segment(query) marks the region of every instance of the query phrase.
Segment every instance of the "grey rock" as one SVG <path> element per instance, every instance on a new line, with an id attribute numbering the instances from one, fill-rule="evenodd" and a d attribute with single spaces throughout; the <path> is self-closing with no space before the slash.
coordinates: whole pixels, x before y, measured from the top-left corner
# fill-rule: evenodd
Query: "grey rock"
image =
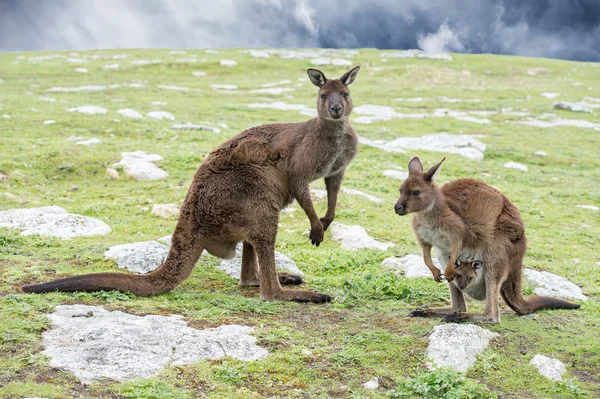
<path id="1" fill-rule="evenodd" d="M 427 350 L 428 356 L 437 367 L 449 367 L 460 372 L 465 372 L 475 363 L 477 355 L 486 349 L 491 339 L 500 335 L 472 324 L 444 324 L 434 327 L 434 331 L 429 337 L 429 344 Z"/>
<path id="2" fill-rule="evenodd" d="M 556 381 L 562 381 L 562 376 L 566 371 L 566 367 L 560 360 L 544 356 L 544 355 L 537 354 L 531 359 L 530 364 L 534 365 L 542 375 L 551 380 Z"/>
<path id="3" fill-rule="evenodd" d="M 343 249 L 351 250 L 364 249 L 362 248 L 371 249 L 386 250 L 394 244 L 377 241 L 368 235 L 366 231 L 363 227 L 355 225 L 356 226 L 348 226 L 334 221 L 330 226 L 330 228 L 333 239 L 340 242 Z"/>
<path id="4" fill-rule="evenodd" d="M 112 166 L 114 168 L 122 167 L 125 174 L 141 181 L 149 181 L 163 179 L 167 177 L 168 173 L 159 168 L 153 163 L 163 159 L 160 155 L 154 154 L 147 154 L 142 151 L 137 151 L 133 152 L 121 152 L 122 160 Z"/>
<path id="5" fill-rule="evenodd" d="M 378 377 L 373 377 L 372 379 L 367 382 L 363 384 L 363 387 L 368 390 L 375 390 L 379 388 L 379 382 Z"/>
<path id="6" fill-rule="evenodd" d="M 81 106 L 70 108 L 66 110 L 70 112 L 75 112 L 87 114 L 105 114 L 109 111 L 107 109 L 98 106 L 84 105 L 85 106 Z"/>
<path id="7" fill-rule="evenodd" d="M 134 119 L 141 119 L 143 118 L 142 114 L 141 114 L 135 110 L 130 108 L 123 108 L 125 109 L 120 109 L 116 112 L 123 116 Z"/>
<path id="8" fill-rule="evenodd" d="M 405 181 L 408 176 L 408 172 L 401 171 L 397 170 L 386 170 L 383 172 L 384 176 L 392 178 L 399 180 Z"/>
<path id="9" fill-rule="evenodd" d="M 168 247 L 155 241 L 146 241 L 127 244 L 117 245 L 109 248 L 104 254 L 105 257 L 115 259 L 119 267 L 123 268 L 135 273 L 144 274 L 157 269 L 165 260 L 169 251 Z"/>
<path id="10" fill-rule="evenodd" d="M 383 260 L 381 265 L 388 269 L 402 272 L 407 278 L 426 277 L 432 277 L 431 271 L 430 271 L 425 264 L 422 256 L 413 254 L 410 254 L 403 257 L 390 257 Z M 433 262 L 436 267 L 442 271 L 445 271 L 437 259 L 433 259 Z"/>
<path id="11" fill-rule="evenodd" d="M 146 114 L 147 117 L 154 119 L 161 119 L 174 120 L 175 118 L 171 113 L 164 111 L 151 111 Z"/>
<path id="12" fill-rule="evenodd" d="M 600 209 L 598 206 L 590 205 L 583 205 L 579 204 L 575 206 L 578 208 L 585 209 L 595 211 L 599 211 Z"/>
<path id="13" fill-rule="evenodd" d="M 209 131 L 215 133 L 220 133 L 221 131 L 219 128 L 210 126 L 194 124 L 190 123 L 186 123 L 182 124 L 176 124 L 172 125 L 172 129 L 177 130 L 192 130 Z"/>
<path id="14" fill-rule="evenodd" d="M 383 201 L 379 198 L 374 196 L 355 189 L 353 189 L 342 187 L 342 192 L 349 194 L 354 195 L 362 196 L 370 201 L 377 203 L 381 203 Z"/>
<path id="15" fill-rule="evenodd" d="M 201 359 L 217 359 L 227 355 L 242 360 L 255 360 L 267 356 L 267 350 L 256 345 L 256 339 L 248 334 L 254 331 L 252 327 L 237 325 L 226 325 L 213 329 L 199 330 L 188 327 L 180 315 L 166 316 L 150 315 L 141 317 L 118 311 L 110 312 L 101 307 L 82 305 L 64 305 L 56 307 L 56 312 L 48 315 L 54 327 L 42 334 L 43 354 L 51 357 L 50 366 L 55 368 L 73 373 L 83 383 L 89 383 L 102 378 L 124 381 L 135 378 L 146 378 L 151 377 L 166 367 L 191 364 Z"/>
<path id="16" fill-rule="evenodd" d="M 579 287 L 566 279 L 562 277 L 545 271 L 539 272 L 532 269 L 524 269 L 524 276 L 537 287 L 533 291 L 539 295 L 572 299 L 587 300 L 587 298 Z"/>
<path id="17" fill-rule="evenodd" d="M 151 214 L 164 218 L 170 218 L 176 216 L 178 216 L 180 212 L 179 208 L 177 204 L 154 204 L 152 209 Z"/>
<path id="18" fill-rule="evenodd" d="M 576 112 L 593 113 L 593 111 L 589 108 L 580 104 L 572 102 L 560 101 L 562 102 L 555 102 L 554 104 L 554 108 L 557 109 L 566 110 L 574 112 Z"/>
<path id="19" fill-rule="evenodd" d="M 515 169 L 520 170 L 526 172 L 528 172 L 528 167 L 525 165 L 511 161 L 504 164 L 504 167 L 507 168 Z"/>

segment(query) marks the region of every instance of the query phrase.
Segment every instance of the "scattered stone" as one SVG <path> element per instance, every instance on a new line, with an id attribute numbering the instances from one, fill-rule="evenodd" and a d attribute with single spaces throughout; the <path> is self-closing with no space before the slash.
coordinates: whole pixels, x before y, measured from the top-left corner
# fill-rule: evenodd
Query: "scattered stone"
<path id="1" fill-rule="evenodd" d="M 515 169 L 520 170 L 526 172 L 528 172 L 528 170 L 527 166 L 524 165 L 519 163 L 513 162 L 512 161 L 504 164 L 504 167 L 507 168 Z"/>
<path id="2" fill-rule="evenodd" d="M 207 75 L 207 73 L 203 71 L 193 71 L 192 74 L 193 76 L 198 77 L 203 77 Z"/>
<path id="3" fill-rule="evenodd" d="M 147 117 L 154 119 L 162 119 L 175 120 L 174 116 L 170 113 L 165 111 L 151 111 L 146 114 L 146 118 Z"/>
<path id="4" fill-rule="evenodd" d="M 329 65 L 331 62 L 329 58 L 315 58 L 310 61 L 311 65 L 316 66 L 320 66 Z"/>
<path id="5" fill-rule="evenodd" d="M 562 374 L 566 373 L 566 368 L 564 364 L 559 360 L 554 358 L 550 358 L 543 355 L 537 354 L 531 359 L 530 364 L 534 365 L 543 376 L 551 380 L 556 381 L 562 381 Z"/>
<path id="6" fill-rule="evenodd" d="M 100 220 L 93 218 L 75 214 L 70 214 L 62 208 L 57 206 L 49 206 L 47 207 L 35 208 L 13 209 L 0 212 L 0 227 L 14 228 L 23 230 L 21 234 L 25 236 L 37 234 L 38 235 L 55 237 L 65 239 L 81 236 L 105 235 L 111 232 L 110 228 L 107 224 Z"/>
<path id="7" fill-rule="evenodd" d="M 220 65 L 226 67 L 233 67 L 237 66 L 237 62 L 232 60 L 230 60 L 224 59 L 220 61 Z"/>
<path id="8" fill-rule="evenodd" d="M 314 201 L 318 201 L 322 200 L 327 199 L 327 192 L 326 190 L 318 189 L 312 189 L 310 190 L 311 198 Z"/>
<path id="9" fill-rule="evenodd" d="M 92 138 L 90 139 L 76 142 L 75 144 L 80 145 L 91 146 L 91 145 L 100 143 L 102 142 L 98 139 L 96 138 Z"/>
<path id="10" fill-rule="evenodd" d="M 125 108 L 117 111 L 117 113 L 123 116 L 134 119 L 139 119 L 143 118 L 142 114 L 141 114 L 133 109 L 129 108 Z"/>
<path id="11" fill-rule="evenodd" d="M 549 99 L 553 99 L 561 95 L 559 94 L 561 93 L 549 92 L 545 92 L 541 93 L 541 97 L 542 96 Z"/>
<path id="12" fill-rule="evenodd" d="M 88 63 L 89 62 L 87 59 L 77 58 L 67 58 L 67 60 L 69 63 L 78 64 Z"/>
<path id="13" fill-rule="evenodd" d="M 476 123 L 483 124 L 490 124 L 491 122 L 491 120 L 487 119 L 477 118 L 470 116 L 459 116 L 455 117 L 455 119 L 463 121 Z"/>
<path id="14" fill-rule="evenodd" d="M 383 260 L 381 265 L 386 268 L 395 271 L 401 271 L 407 278 L 426 277 L 431 277 L 431 272 L 427 267 L 422 256 L 413 254 L 410 254 L 403 257 L 390 257 Z M 433 259 L 433 262 L 436 267 L 442 271 L 445 269 L 441 266 L 437 259 Z"/>
<path id="15" fill-rule="evenodd" d="M 127 269 L 132 272 L 140 274 L 148 273 L 158 268 L 165 260 L 169 251 L 168 247 L 155 241 L 146 241 L 129 244 L 116 245 L 111 247 L 104 253 L 104 257 L 115 259 L 119 267 L 123 269 Z"/>
<path id="16" fill-rule="evenodd" d="M 49 102 L 53 103 L 57 101 L 56 100 L 55 98 L 47 97 L 39 97 L 38 100 L 45 102 Z"/>
<path id="17" fill-rule="evenodd" d="M 119 179 L 119 175 L 118 171 L 112 168 L 107 168 L 106 171 L 106 176 L 111 179 Z"/>
<path id="18" fill-rule="evenodd" d="M 153 162 L 159 161 L 163 159 L 160 155 L 154 154 L 147 154 L 144 152 L 139 150 L 134 152 L 121 152 L 122 157 L 121 161 L 113 165 L 113 168 L 123 167 L 125 174 L 134 178 L 139 181 L 146 181 L 159 180 L 168 177 L 168 173 L 155 166 Z"/>
<path id="19" fill-rule="evenodd" d="M 215 133 L 219 133 L 222 131 L 218 128 L 204 125 L 200 125 L 194 124 L 187 122 L 189 123 L 179 124 L 175 124 L 171 127 L 176 130 L 192 130 L 209 131 Z"/>
<path id="20" fill-rule="evenodd" d="M 291 88 L 279 87 L 271 87 L 273 88 L 268 88 L 254 89 L 249 91 L 249 93 L 256 94 L 265 94 L 276 95 L 280 95 L 287 92 L 292 92 L 295 90 Z"/>
<path id="21" fill-rule="evenodd" d="M 195 63 L 200 61 L 195 58 L 180 58 L 175 60 L 176 63 Z"/>
<path id="22" fill-rule="evenodd" d="M 166 106 L 167 104 L 167 102 L 159 101 L 154 101 L 150 103 L 153 105 L 157 105 Z"/>
<path id="23" fill-rule="evenodd" d="M 379 198 L 374 196 L 355 189 L 353 189 L 342 187 L 342 192 L 353 195 L 358 195 L 363 197 L 373 202 L 377 203 L 381 203 L 383 201 Z"/>
<path id="24" fill-rule="evenodd" d="M 600 208 L 596 206 L 590 205 L 576 205 L 576 207 L 583 209 L 591 210 L 596 211 L 600 210 Z"/>
<path id="25" fill-rule="evenodd" d="M 343 249 L 351 250 L 355 250 L 364 248 L 369 249 L 387 250 L 387 249 L 394 244 L 377 241 L 368 235 L 365 229 L 359 225 L 351 226 L 345 225 L 334 221 L 330 226 L 330 228 L 333 239 L 340 242 Z"/>
<path id="26" fill-rule="evenodd" d="M 152 60 L 132 60 L 130 63 L 130 64 L 135 65 L 145 65 L 161 63 L 161 60 L 159 59 L 154 59 Z"/>
<path id="27" fill-rule="evenodd" d="M 600 123 L 596 123 L 584 120 L 570 119 L 554 118 L 550 120 L 542 120 L 529 117 L 525 120 L 521 120 L 516 122 L 516 123 L 529 126 L 548 128 L 557 127 L 568 127 L 591 128 L 600 130 Z"/>
<path id="28" fill-rule="evenodd" d="M 256 338 L 249 335 L 253 330 L 252 326 L 226 325 L 212 329 L 199 330 L 188 327 L 182 316 L 175 315 L 167 316 L 154 315 L 137 316 L 118 311 L 110 312 L 101 307 L 82 305 L 62 305 L 56 307 L 56 311 L 48 316 L 54 327 L 42 334 L 42 345 L 46 348 L 42 353 L 52 358 L 49 366 L 73 373 L 83 383 L 87 384 L 102 378 L 123 381 L 135 378 L 150 378 L 169 365 L 178 366 L 195 363 L 200 359 L 216 359 L 227 355 L 240 360 L 254 360 L 262 358 L 268 354 L 267 350 L 256 345 Z"/>
<path id="29" fill-rule="evenodd" d="M 404 181 L 408 176 L 408 172 L 401 171 L 397 170 L 385 170 L 383 173 L 384 176 Z"/>
<path id="30" fill-rule="evenodd" d="M 15 201 L 17 198 L 17 196 L 9 192 L 4 192 L 3 194 L 5 198 L 11 201 Z"/>
<path id="31" fill-rule="evenodd" d="M 579 287 L 573 283 L 562 277 L 545 271 L 539 272 L 532 269 L 524 269 L 524 276 L 537 287 L 533 291 L 538 295 L 580 300 L 587 300 L 587 298 Z"/>
<path id="32" fill-rule="evenodd" d="M 254 58 L 270 58 L 270 57 L 269 53 L 265 51 L 255 50 L 250 50 L 250 56 Z"/>
<path id="33" fill-rule="evenodd" d="M 237 90 L 238 88 L 238 86 L 237 85 L 229 84 L 211 84 L 211 86 L 213 89 L 232 90 Z"/>
<path id="34" fill-rule="evenodd" d="M 190 89 L 186 87 L 184 87 L 173 85 L 164 85 L 160 84 L 156 87 L 163 89 L 177 91 L 190 91 Z"/>
<path id="35" fill-rule="evenodd" d="M 289 104 L 284 102 L 276 101 L 275 102 L 263 103 L 248 104 L 248 108 L 267 108 L 288 111 L 299 111 L 300 114 L 308 116 L 313 117 L 317 115 L 317 111 L 313 107 L 309 107 L 303 104 Z"/>
<path id="36" fill-rule="evenodd" d="M 171 204 L 154 204 L 152 209 L 151 214 L 164 218 L 170 218 L 179 215 L 180 210 L 177 204 Z"/>
<path id="37" fill-rule="evenodd" d="M 379 382 L 378 377 L 373 377 L 372 379 L 367 382 L 363 384 L 363 387 L 368 390 L 375 390 L 379 388 Z"/>
<path id="38" fill-rule="evenodd" d="M 75 68 L 75 70 L 73 71 L 80 73 L 87 73 L 88 71 L 88 69 L 84 68 Z"/>
<path id="39" fill-rule="evenodd" d="M 236 252 L 234 257 L 230 259 L 222 259 L 220 263 L 217 267 L 233 278 L 240 279 L 243 244 L 239 242 L 236 248 Z M 294 261 L 285 255 L 275 251 L 275 262 L 278 270 L 284 270 L 293 274 L 302 276 L 303 272 L 299 269 Z"/>
<path id="40" fill-rule="evenodd" d="M 427 350 L 429 359 L 438 367 L 449 367 L 460 372 L 465 372 L 476 362 L 476 356 L 487 348 L 489 341 L 500 335 L 472 324 L 456 324 L 452 323 L 435 326 L 434 331 L 429 337 L 429 344 Z"/>
<path id="41" fill-rule="evenodd" d="M 45 126 L 46 125 L 55 124 L 57 122 L 54 120 L 46 120 L 42 122 Z"/>
<path id="42" fill-rule="evenodd" d="M 72 87 L 54 87 L 47 90 L 49 92 L 70 92 L 91 91 L 102 91 L 115 88 L 119 88 L 121 86 L 118 84 L 114 84 L 112 85 L 88 85 Z"/>
<path id="43" fill-rule="evenodd" d="M 72 136 L 68 137 L 65 141 L 78 141 L 83 140 L 83 137 L 79 136 Z"/>
<path id="44" fill-rule="evenodd" d="M 156 240 L 163 243 L 167 245 L 167 246 L 171 246 L 172 242 L 172 235 L 169 235 L 162 237 Z"/>
<path id="45" fill-rule="evenodd" d="M 576 112 L 593 113 L 593 111 L 589 108 L 577 103 L 571 102 L 561 101 L 563 102 L 555 102 L 554 104 L 554 108 L 557 109 L 566 110 L 574 112 Z"/>
<path id="46" fill-rule="evenodd" d="M 544 157 L 548 155 L 547 154 L 545 151 L 537 151 L 533 154 L 535 155 Z"/>
<path id="47" fill-rule="evenodd" d="M 80 106 L 66 109 L 68 110 L 66 111 L 73 112 L 77 112 L 87 114 L 105 114 L 109 111 L 108 110 L 102 107 L 96 106 L 87 105 L 83 106 Z"/>
<path id="48" fill-rule="evenodd" d="M 103 67 L 104 70 L 118 70 L 119 68 L 119 64 L 117 63 L 113 63 L 115 64 L 108 64 Z"/>
<path id="49" fill-rule="evenodd" d="M 281 81 L 261 84 L 261 87 L 266 87 L 264 88 L 277 86 L 281 85 L 290 84 L 293 82 L 290 80 L 285 80 Z"/>

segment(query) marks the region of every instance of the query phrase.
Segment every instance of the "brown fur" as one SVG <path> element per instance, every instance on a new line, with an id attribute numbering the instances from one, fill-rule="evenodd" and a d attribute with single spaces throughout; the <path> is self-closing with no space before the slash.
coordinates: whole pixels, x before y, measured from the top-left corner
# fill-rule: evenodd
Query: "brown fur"
<path id="1" fill-rule="evenodd" d="M 401 195 L 394 208 L 399 215 L 413 214 L 413 230 L 423 251 L 424 260 L 437 282 L 441 280 L 441 272 L 432 264 L 431 249 L 433 245 L 441 251 L 440 258 L 446 262 L 445 276 L 449 284 L 452 301 L 452 309 L 431 309 L 424 311 L 415 311 L 410 315 L 417 316 L 444 315 L 448 321 L 469 321 L 499 323 L 498 293 L 502 295 L 508 305 L 520 314 L 526 314 L 542 308 L 561 308 L 572 309 L 580 306 L 553 298 L 537 297 L 526 300 L 522 297 L 522 261 L 526 251 L 526 239 L 524 225 L 517 208 L 507 197 L 489 185 L 473 179 L 461 179 L 453 181 L 440 188 L 433 181 L 444 159 L 425 173 L 418 158 L 413 158 L 409 164 L 409 175 L 400 188 Z M 454 267 L 460 255 L 470 262 L 481 259 L 483 264 L 475 280 L 466 285 L 465 292 L 475 299 L 486 301 L 484 314 L 467 314 L 462 290 L 458 287 L 465 284 L 461 274 L 455 283 L 456 272 Z"/>
<path id="2" fill-rule="evenodd" d="M 260 285 L 260 297 L 265 300 L 290 300 L 304 302 L 326 302 L 332 300 L 330 296 L 315 292 L 282 289 L 281 284 L 297 284 L 302 282 L 301 277 L 277 272 L 274 259 L 274 249 L 280 210 L 296 199 L 307 215 L 311 226 L 309 239 L 317 246 L 322 242 L 324 233 L 334 218 L 337 197 L 346 167 L 357 153 L 357 137 L 348 120 L 353 107 L 348 87 L 356 77 L 360 67 L 356 67 L 338 79 L 328 80 L 322 72 L 310 68 L 307 73 L 312 82 L 320 88 L 317 103 L 318 117 L 302 123 L 271 124 L 251 128 L 232 138 L 211 152 L 196 174 L 185 199 L 172 239 L 172 245 L 167 258 L 158 269 L 146 275 L 131 275 L 119 273 L 99 273 L 65 278 L 43 284 L 22 286 L 24 292 L 117 290 L 143 296 L 156 295 L 170 291 L 188 277 L 204 249 L 216 257 L 227 258 L 234 256 L 236 243 L 244 241 L 240 285 L 245 286 Z M 309 182 L 324 177 L 328 195 L 328 207 L 325 216 L 319 220 L 310 198 Z"/>

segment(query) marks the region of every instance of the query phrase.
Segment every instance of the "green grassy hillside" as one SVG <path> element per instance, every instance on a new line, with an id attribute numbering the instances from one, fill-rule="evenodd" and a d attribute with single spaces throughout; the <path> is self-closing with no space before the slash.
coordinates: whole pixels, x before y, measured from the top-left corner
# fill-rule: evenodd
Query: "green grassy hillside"
<path id="1" fill-rule="evenodd" d="M 103 258 L 104 250 L 114 245 L 155 239 L 172 233 L 176 221 L 151 215 L 152 204 L 181 203 L 196 170 L 212 148 L 248 127 L 267 123 L 306 120 L 298 111 L 248 108 L 248 104 L 275 101 L 315 106 L 317 91 L 305 75 L 311 60 L 253 58 L 246 52 L 233 49 L 207 53 L 203 50 L 188 50 L 186 54 L 173 54 L 168 50 L 137 50 L 0 54 L 0 210 L 57 205 L 71 212 L 101 219 L 113 228 L 109 235 L 67 240 L 20 235 L 18 230 L 0 229 L 0 397 L 21 398 L 30 396 L 60 398 L 122 397 L 131 398 L 357 398 L 413 397 L 409 388 L 430 381 L 450 382 L 453 375 L 425 372 L 427 338 L 438 321 L 406 318 L 409 311 L 422 305 L 443 305 L 449 301 L 447 286 L 428 279 L 411 280 L 383 269 L 380 264 L 385 257 L 419 252 L 407 217 L 399 218 L 393 212 L 400 182 L 384 176 L 383 170 L 406 166 L 411 156 L 418 155 L 427 167 L 446 154 L 412 150 L 403 155 L 363 145 L 347 172 L 344 187 L 357 189 L 383 199 L 380 204 L 342 192 L 338 203 L 337 222 L 363 226 L 374 239 L 396 244 L 387 251 L 346 251 L 326 233 L 325 240 L 317 249 L 308 240 L 309 222 L 301 210 L 282 214 L 276 249 L 292 257 L 305 273 L 306 287 L 333 295 L 336 300 L 327 306 L 262 302 L 256 289 L 238 289 L 237 282 L 216 268 L 216 259 L 203 256 L 191 277 L 173 292 L 150 299 L 115 293 L 23 295 L 18 292 L 22 284 L 90 272 L 119 270 L 114 261 Z M 530 238 L 526 266 L 559 274 L 580 286 L 589 298 L 578 311 L 542 311 L 536 319 L 506 314 L 499 325 L 483 326 L 500 334 L 455 389 L 473 393 L 448 397 L 481 397 L 483 387 L 503 398 L 600 398 L 600 212 L 578 208 L 577 204 L 600 206 L 600 130 L 575 127 L 542 128 L 517 124 L 526 117 L 501 112 L 504 107 L 538 116 L 554 112 L 558 118 L 585 120 L 600 124 L 600 109 L 593 115 L 552 109 L 556 100 L 581 101 L 588 97 L 600 97 L 600 65 L 531 58 L 455 54 L 452 61 L 385 57 L 375 50 L 362 50 L 350 60 L 363 68 L 351 89 L 355 106 L 369 104 L 394 107 L 399 113 L 429 113 L 438 108 L 495 112 L 487 125 L 451 118 L 400 119 L 353 125 L 359 135 L 373 140 L 447 132 L 451 134 L 480 134 L 487 148 L 483 162 L 449 154 L 438 179 L 441 183 L 464 177 L 480 179 L 503 191 L 520 209 Z M 108 380 L 83 387 L 73 375 L 49 368 L 49 359 L 41 355 L 40 334 L 51 326 L 45 315 L 57 305 L 77 303 L 101 305 L 135 314 L 182 314 L 191 326 L 202 328 L 236 323 L 254 326 L 258 343 L 272 353 L 264 361 L 244 362 L 231 359 L 200 362 L 190 366 L 169 368 L 154 378 L 119 384 Z M 157 164 L 170 175 L 164 180 L 143 183 L 121 175 L 117 181 L 106 178 L 106 168 L 119 161 L 122 150 L 160 154 L 165 159 Z M 538 352 L 563 360 L 568 371 L 563 382 L 548 382 L 528 361 Z M 117 109 L 132 108 L 143 114 L 160 110 L 171 112 L 176 120 L 133 119 L 118 115 Z M 290 79 L 291 83 L 278 86 L 294 89 L 279 95 L 250 92 L 263 84 Z M 220 126 L 221 132 L 172 130 L 174 122 Z M 48 89 L 86 85 L 118 85 L 95 91 L 57 92 Z M 105 115 L 89 115 L 66 111 L 85 104 L 107 108 Z M 101 139 L 101 143 L 88 147 L 65 140 L 72 136 Z M 349 67 L 319 66 L 330 77 L 340 77 Z M 381 386 L 377 391 L 366 391 L 362 384 L 377 375 Z M 509 160 L 528 165 L 529 173 L 503 167 Z M 138 66 L 130 61 L 157 59 L 162 62 Z M 440 96 L 480 102 L 442 102 Z M 238 61 L 235 67 L 220 66 L 222 58 Z M 544 92 L 561 93 L 554 101 L 539 95 Z M 214 89 L 211 85 L 237 85 L 235 90 Z M 188 91 L 164 89 L 157 85 L 176 85 Z M 324 214 L 326 202 L 315 203 L 319 214 Z M 89 62 L 74 64 L 65 58 L 84 59 Z M 481 309 L 481 304 L 471 300 L 470 310 Z M 105 65 L 117 63 L 119 69 L 105 69 Z M 533 154 L 539 150 L 547 152 L 545 158 Z M 193 76 L 194 71 L 206 72 L 206 76 Z M 324 188 L 322 180 L 311 187 Z M 418 97 L 423 101 L 398 101 Z"/>

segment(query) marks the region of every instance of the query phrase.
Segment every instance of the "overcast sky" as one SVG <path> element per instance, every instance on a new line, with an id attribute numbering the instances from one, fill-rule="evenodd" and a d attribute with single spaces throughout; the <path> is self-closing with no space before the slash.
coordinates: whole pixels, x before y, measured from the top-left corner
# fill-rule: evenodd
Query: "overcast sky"
<path id="1" fill-rule="evenodd" d="M 600 0 L 283 0 L 0 0 L 0 51 L 56 50 L 118 48 L 286 47 L 325 47 L 399 49 L 421 48 L 427 51 L 510 54 L 587 61 L 600 61 Z"/>

